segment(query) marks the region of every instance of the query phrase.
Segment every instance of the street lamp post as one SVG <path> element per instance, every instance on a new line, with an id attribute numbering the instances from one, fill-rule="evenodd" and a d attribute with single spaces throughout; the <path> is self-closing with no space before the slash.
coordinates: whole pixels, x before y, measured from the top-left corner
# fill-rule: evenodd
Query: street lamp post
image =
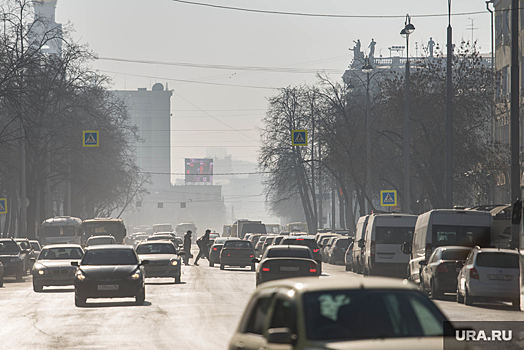
<path id="1" fill-rule="evenodd" d="M 372 204 L 370 199 L 372 198 L 371 187 L 371 171 L 370 167 L 371 159 L 371 152 L 370 129 L 370 95 L 369 91 L 370 81 L 370 73 L 372 72 L 373 68 L 369 62 L 369 58 L 366 58 L 365 64 L 362 68 L 362 72 L 366 74 L 367 78 L 366 91 L 366 187 L 366 191 L 368 195 L 367 205 L 368 209 L 368 214 L 371 214 L 372 210 Z"/>
<path id="2" fill-rule="evenodd" d="M 405 121 L 404 144 L 404 213 L 411 213 L 410 202 L 410 136 L 409 125 L 410 103 L 409 95 L 410 77 L 409 45 L 409 35 L 414 32 L 415 28 L 410 21 L 410 16 L 406 14 L 405 26 L 400 33 L 402 37 L 406 37 L 406 65 L 405 78 L 406 82 L 405 91 Z"/>
<path id="3" fill-rule="evenodd" d="M 452 123 L 453 119 L 452 108 L 452 57 L 453 53 L 452 40 L 451 13 L 451 0 L 448 0 L 448 17 L 447 40 L 447 85 L 446 108 L 446 177 L 445 186 L 446 200 L 445 198 L 446 208 L 453 208 L 453 191 L 452 148 L 452 129 L 453 131 Z"/>

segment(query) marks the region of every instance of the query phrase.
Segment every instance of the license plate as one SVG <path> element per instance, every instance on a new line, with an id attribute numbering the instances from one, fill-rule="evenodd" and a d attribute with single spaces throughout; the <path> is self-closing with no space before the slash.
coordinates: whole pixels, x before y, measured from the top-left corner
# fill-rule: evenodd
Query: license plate
<path id="1" fill-rule="evenodd" d="M 281 266 L 280 269 L 280 271 L 287 272 L 292 272 L 299 271 L 299 267 L 293 267 L 285 266 Z"/>
<path id="2" fill-rule="evenodd" d="M 489 275 L 489 279 L 491 280 L 495 280 L 510 281 L 512 280 L 512 276 L 510 275 Z"/>
<path id="3" fill-rule="evenodd" d="M 103 291 L 110 291 L 117 290 L 119 289 L 119 285 L 98 285 L 98 290 Z"/>
<path id="4" fill-rule="evenodd" d="M 69 278 L 69 279 L 73 277 L 69 276 L 54 276 L 53 275 L 52 280 L 65 280 Z"/>

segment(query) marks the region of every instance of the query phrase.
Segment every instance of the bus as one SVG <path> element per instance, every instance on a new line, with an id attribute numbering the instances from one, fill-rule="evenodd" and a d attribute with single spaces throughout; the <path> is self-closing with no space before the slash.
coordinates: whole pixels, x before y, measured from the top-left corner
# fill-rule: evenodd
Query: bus
<path id="1" fill-rule="evenodd" d="M 113 236 L 118 244 L 124 244 L 124 237 L 126 237 L 126 229 L 124 224 L 123 219 L 107 218 L 96 218 L 92 219 L 88 219 L 83 221 L 82 230 L 82 245 L 92 236 L 109 235 Z"/>
<path id="2" fill-rule="evenodd" d="M 153 227 L 153 233 L 160 232 L 172 232 L 173 230 L 172 225 L 170 224 L 154 224 Z"/>
<path id="3" fill-rule="evenodd" d="M 82 221 L 80 218 L 68 216 L 57 216 L 59 217 L 50 218 L 42 222 L 41 226 L 40 237 L 42 245 L 67 243 L 72 244 L 81 244 L 82 228 Z"/>
<path id="4" fill-rule="evenodd" d="M 231 237 L 237 237 L 243 240 L 246 233 L 260 233 L 266 235 L 267 231 L 266 230 L 266 226 L 260 221 L 255 221 L 242 219 L 242 220 L 236 220 L 232 226 Z"/>
<path id="5" fill-rule="evenodd" d="M 265 224 L 267 233 L 279 234 L 281 231 L 280 225 L 278 224 Z"/>
<path id="6" fill-rule="evenodd" d="M 192 237 L 194 240 L 197 236 L 197 228 L 195 224 L 193 223 L 178 223 L 175 229 L 175 232 L 176 236 L 180 237 L 184 237 L 187 231 L 190 230 L 192 231 Z"/>

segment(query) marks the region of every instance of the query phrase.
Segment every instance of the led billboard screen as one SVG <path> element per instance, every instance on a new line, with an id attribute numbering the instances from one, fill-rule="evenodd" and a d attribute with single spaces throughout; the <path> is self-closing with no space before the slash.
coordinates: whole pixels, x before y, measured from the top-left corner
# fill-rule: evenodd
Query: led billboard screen
<path id="1" fill-rule="evenodd" d="M 203 182 L 208 183 L 213 183 L 213 159 L 199 159 L 185 158 L 185 183 L 199 183 Z"/>

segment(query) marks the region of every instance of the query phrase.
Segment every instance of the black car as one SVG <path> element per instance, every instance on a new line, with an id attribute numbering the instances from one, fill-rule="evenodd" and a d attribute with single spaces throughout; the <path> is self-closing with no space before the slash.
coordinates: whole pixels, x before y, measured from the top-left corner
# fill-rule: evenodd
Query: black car
<path id="1" fill-rule="evenodd" d="M 44 247 L 37 259 L 31 258 L 35 261 L 32 269 L 33 283 L 33 290 L 36 292 L 41 292 L 44 286 L 65 286 L 74 284 L 75 273 L 76 269 L 71 264 L 72 260 L 77 262 L 83 257 L 83 251 L 80 245 L 72 244 L 57 244 L 55 245 L 48 245 Z"/>
<path id="2" fill-rule="evenodd" d="M 319 276 L 322 271 L 322 258 L 319 245 L 317 243 L 314 236 L 298 236 L 294 237 L 292 236 L 283 238 L 280 242 L 280 245 L 301 245 L 306 246 L 310 249 L 313 256 L 313 259 L 317 262 L 318 266 L 317 272 Z"/>
<path id="3" fill-rule="evenodd" d="M 214 240 L 213 244 L 210 248 L 209 255 L 209 266 L 213 268 L 215 263 L 219 264 L 220 262 L 220 253 L 225 242 L 229 240 L 240 240 L 239 238 L 235 237 L 221 237 Z"/>
<path id="4" fill-rule="evenodd" d="M 143 305 L 145 298 L 145 274 L 144 265 L 148 264 L 148 260 L 140 261 L 133 247 L 125 245 L 102 245 L 86 248 L 84 255 L 80 263 L 76 262 L 71 262 L 71 266 L 77 266 L 74 283 L 75 289 L 75 306 L 86 306 L 86 298 L 110 298 L 135 297 L 136 305 Z"/>
<path id="5" fill-rule="evenodd" d="M 256 283 L 257 287 L 261 283 L 278 279 L 297 277 L 318 276 L 317 270 L 318 264 L 313 258 L 312 254 L 308 247 L 295 245 L 270 245 L 267 249 L 263 256 L 257 269 L 256 278 Z"/>
<path id="6" fill-rule="evenodd" d="M 462 268 L 467 257 L 471 250 L 471 247 L 455 246 L 442 246 L 436 248 L 426 263 L 425 261 L 420 262 L 421 267 L 420 289 L 427 294 L 433 299 L 438 299 L 445 293 L 455 293 L 457 290 L 457 277 L 459 272 Z"/>
<path id="7" fill-rule="evenodd" d="M 146 278 L 152 278 L 169 277 L 174 278 L 175 283 L 181 283 L 181 260 L 179 255 L 184 255 L 184 252 L 177 252 L 177 249 L 171 241 L 146 241 L 139 243 L 136 247 L 136 252 L 140 260 L 148 260 L 149 264 L 145 268 Z"/>
<path id="8" fill-rule="evenodd" d="M 252 261 L 255 257 L 255 251 L 251 243 L 252 242 L 241 240 L 227 240 L 224 244 L 220 253 L 220 269 L 224 270 L 225 266 L 237 266 L 243 268 L 250 265 L 252 271 L 255 271 L 255 263 Z"/>
<path id="9" fill-rule="evenodd" d="M 22 281 L 23 276 L 27 270 L 26 261 L 26 257 L 27 253 L 23 252 L 19 245 L 15 240 L 10 238 L 0 239 L 0 261 L 3 265 L 4 271 L 4 276 L 9 276 L 11 275 L 16 276 L 16 281 Z"/>

